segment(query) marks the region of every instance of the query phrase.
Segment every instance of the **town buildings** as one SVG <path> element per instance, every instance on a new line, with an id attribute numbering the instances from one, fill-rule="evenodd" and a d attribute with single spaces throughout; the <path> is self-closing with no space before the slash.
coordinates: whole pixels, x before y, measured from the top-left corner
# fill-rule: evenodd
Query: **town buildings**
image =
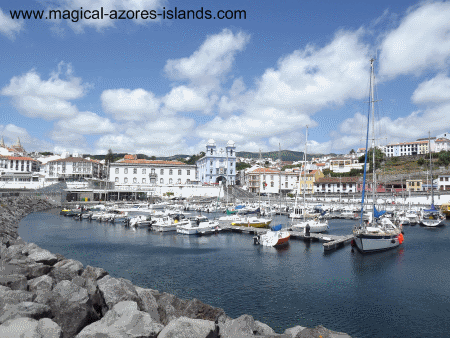
<path id="1" fill-rule="evenodd" d="M 215 184 L 221 182 L 226 183 L 229 185 L 234 185 L 236 181 L 236 150 L 235 143 L 231 140 L 227 142 L 226 147 L 217 149 L 216 143 L 212 138 L 207 142 L 205 156 L 200 159 L 196 162 L 197 168 L 197 178 L 200 183 Z"/>

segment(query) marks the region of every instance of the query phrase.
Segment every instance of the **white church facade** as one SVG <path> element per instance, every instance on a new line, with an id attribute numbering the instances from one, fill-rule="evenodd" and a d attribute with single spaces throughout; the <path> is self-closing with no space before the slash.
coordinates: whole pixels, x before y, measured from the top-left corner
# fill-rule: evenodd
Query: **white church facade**
<path id="1" fill-rule="evenodd" d="M 235 143 L 231 140 L 227 142 L 226 147 L 217 149 L 216 143 L 212 138 L 207 142 L 205 156 L 196 162 L 197 168 L 197 179 L 200 183 L 215 184 L 222 182 L 223 184 L 234 185 L 236 181 L 236 152 Z"/>

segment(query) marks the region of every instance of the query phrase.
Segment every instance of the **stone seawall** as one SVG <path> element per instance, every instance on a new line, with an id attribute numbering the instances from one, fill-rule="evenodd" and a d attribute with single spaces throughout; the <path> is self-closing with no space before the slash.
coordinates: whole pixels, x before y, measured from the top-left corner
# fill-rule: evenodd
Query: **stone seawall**
<path id="1" fill-rule="evenodd" d="M 89 338 L 93 337 L 110 338 L 124 337 L 131 338 L 242 338 L 253 337 L 316 338 L 323 337 L 343 338 L 349 336 L 343 333 L 331 331 L 321 326 L 310 328 L 298 326 L 288 329 L 282 334 L 277 334 L 267 325 L 256 320 L 251 315 L 243 315 L 235 319 L 229 318 L 222 309 L 209 306 L 196 299 L 188 300 L 180 299 L 170 294 L 136 286 L 126 279 L 111 277 L 103 268 L 84 266 L 81 262 L 52 253 L 33 244 L 24 242 L 18 235 L 19 220 L 29 213 L 48 209 L 53 207 L 43 199 L 22 198 L 0 199 L 0 337 L 5 338 L 27 337 L 40 338 Z"/>

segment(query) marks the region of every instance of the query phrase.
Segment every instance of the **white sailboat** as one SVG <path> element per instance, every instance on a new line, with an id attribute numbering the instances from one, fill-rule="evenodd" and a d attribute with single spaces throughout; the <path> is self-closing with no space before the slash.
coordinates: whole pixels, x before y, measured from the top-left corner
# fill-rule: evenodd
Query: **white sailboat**
<path id="1" fill-rule="evenodd" d="M 303 221 L 293 225 L 291 227 L 293 231 L 308 231 L 306 230 L 309 226 L 309 232 L 314 233 L 322 232 L 327 231 L 329 227 L 328 224 L 328 220 L 324 219 L 323 217 L 319 216 L 321 214 L 313 213 L 312 212 L 308 215 L 313 215 L 314 218 L 306 220 L 307 215 L 306 214 L 307 211 L 306 206 L 306 163 L 307 145 L 308 129 L 307 125 L 306 132 L 306 137 L 304 159 L 304 173 L 303 196 L 303 206 L 302 213 Z"/>
<path id="2" fill-rule="evenodd" d="M 422 209 L 420 215 L 420 223 L 425 226 L 430 227 L 435 227 L 443 225 L 444 219 L 445 221 L 445 216 L 440 209 L 436 209 L 434 205 L 434 189 L 433 184 L 432 167 L 431 154 L 430 133 L 429 135 L 429 145 L 428 143 L 430 158 L 430 166 L 431 188 L 431 204 L 430 209 Z"/>
<path id="3" fill-rule="evenodd" d="M 399 227 L 395 226 L 389 219 L 380 217 L 385 213 L 377 211 L 375 205 L 376 201 L 375 194 L 376 186 L 375 163 L 375 141 L 374 132 L 375 128 L 374 119 L 374 78 L 374 59 L 371 59 L 370 94 L 370 107 L 368 115 L 367 126 L 366 146 L 364 168 L 364 173 L 361 206 L 361 215 L 359 223 L 355 227 L 353 231 L 354 235 L 354 242 L 351 244 L 355 245 L 360 252 L 365 253 L 385 250 L 397 247 L 403 242 L 403 235 Z M 371 212 L 367 221 L 363 220 L 365 196 L 366 177 L 367 167 L 367 159 L 369 132 L 369 127 L 370 115 L 372 115 L 372 127 L 373 137 L 372 142 L 373 156 L 373 164 L 372 203 Z"/>

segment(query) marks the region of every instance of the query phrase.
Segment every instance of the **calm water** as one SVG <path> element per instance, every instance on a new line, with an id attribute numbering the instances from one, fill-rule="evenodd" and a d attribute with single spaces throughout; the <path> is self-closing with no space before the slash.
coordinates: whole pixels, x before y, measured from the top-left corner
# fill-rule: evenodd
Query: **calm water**
<path id="1" fill-rule="evenodd" d="M 347 246 L 331 253 L 325 254 L 321 243 L 292 240 L 287 248 L 281 249 L 253 246 L 252 235 L 227 233 L 205 237 L 155 233 L 142 229 L 132 230 L 119 225 L 74 220 L 47 212 L 30 214 L 20 222 L 19 232 L 21 237 L 51 251 L 80 261 L 85 265 L 104 267 L 113 276 L 127 278 L 137 285 L 171 293 L 183 298 L 198 298 L 204 302 L 224 309 L 229 316 L 236 317 L 246 313 L 267 324 L 279 332 L 296 325 L 312 327 L 321 324 L 330 329 L 345 332 L 354 337 L 444 337 L 450 332 L 450 222 L 441 228 L 431 229 L 418 226 L 405 227 L 405 241 L 402 247 L 391 251 L 369 255 L 362 255 Z M 350 234 L 354 223 L 344 220 L 330 220 L 330 234 Z M 287 220 L 280 215 L 272 224 Z"/>

